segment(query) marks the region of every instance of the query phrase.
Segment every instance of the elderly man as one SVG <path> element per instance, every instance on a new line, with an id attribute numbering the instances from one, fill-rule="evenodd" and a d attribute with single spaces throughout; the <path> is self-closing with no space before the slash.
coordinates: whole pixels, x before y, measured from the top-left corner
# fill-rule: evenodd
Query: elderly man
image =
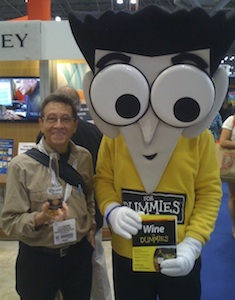
<path id="1" fill-rule="evenodd" d="M 2 215 L 3 228 L 6 234 L 19 239 L 19 252 L 16 264 L 16 289 L 21 298 L 26 300 L 33 299 L 37 300 L 48 299 L 54 300 L 56 292 L 60 289 L 65 299 L 90 299 L 92 276 L 92 256 L 94 247 L 95 223 L 95 213 L 92 182 L 93 167 L 91 154 L 84 148 L 75 145 L 70 139 L 76 130 L 78 121 L 76 107 L 71 99 L 63 95 L 50 94 L 44 101 L 41 108 L 41 116 L 39 120 L 40 131 L 45 135 L 34 149 L 15 157 L 11 162 L 8 170 L 6 186 L 6 195 Z M 57 179 L 63 188 L 62 207 L 52 214 L 47 199 L 47 191 L 50 187 L 51 177 L 48 167 L 48 160 L 51 153 L 56 154 L 60 168 Z"/>

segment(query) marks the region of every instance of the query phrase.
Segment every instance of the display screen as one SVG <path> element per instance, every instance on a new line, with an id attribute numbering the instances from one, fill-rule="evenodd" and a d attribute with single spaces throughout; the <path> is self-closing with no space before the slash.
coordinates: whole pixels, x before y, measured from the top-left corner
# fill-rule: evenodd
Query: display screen
<path id="1" fill-rule="evenodd" d="M 41 101 L 40 96 L 40 79 L 37 77 L 10 77 L 6 78 L 0 78 L 0 121 L 29 121 L 38 120 L 40 112 Z"/>

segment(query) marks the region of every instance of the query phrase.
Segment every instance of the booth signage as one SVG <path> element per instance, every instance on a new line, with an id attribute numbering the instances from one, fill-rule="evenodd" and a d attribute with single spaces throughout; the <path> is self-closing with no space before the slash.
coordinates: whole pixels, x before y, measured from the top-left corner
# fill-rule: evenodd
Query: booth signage
<path id="1" fill-rule="evenodd" d="M 30 21 L 24 22 L 20 21 L 18 22 L 0 22 L 0 60 L 8 61 L 11 60 L 36 60 L 41 58 L 41 21 Z"/>

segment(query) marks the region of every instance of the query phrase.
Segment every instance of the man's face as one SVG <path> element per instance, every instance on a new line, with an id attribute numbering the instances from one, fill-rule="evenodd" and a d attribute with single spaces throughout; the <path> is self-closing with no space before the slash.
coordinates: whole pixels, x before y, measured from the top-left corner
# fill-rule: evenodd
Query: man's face
<path id="1" fill-rule="evenodd" d="M 96 52 L 96 75 L 87 83 L 85 78 L 84 83 L 85 97 L 94 121 L 101 130 L 110 137 L 116 137 L 120 132 L 123 136 L 145 189 L 149 193 L 154 191 L 165 169 L 177 142 L 181 134 L 202 123 L 209 115 L 215 102 L 215 87 L 214 83 L 208 74 L 209 66 L 209 49 L 186 53 L 182 55 L 176 54 L 152 57 L 148 57 L 125 53 L 114 53 L 100 50 Z"/>
<path id="2" fill-rule="evenodd" d="M 72 113 L 72 109 L 70 106 L 63 103 L 54 102 L 50 102 L 45 106 L 44 111 L 44 115 L 43 119 L 39 119 L 39 123 L 41 131 L 44 135 L 47 142 L 52 149 L 59 153 L 66 153 L 68 145 L 70 139 L 76 130 L 78 122 L 77 120 L 74 120 Z"/>

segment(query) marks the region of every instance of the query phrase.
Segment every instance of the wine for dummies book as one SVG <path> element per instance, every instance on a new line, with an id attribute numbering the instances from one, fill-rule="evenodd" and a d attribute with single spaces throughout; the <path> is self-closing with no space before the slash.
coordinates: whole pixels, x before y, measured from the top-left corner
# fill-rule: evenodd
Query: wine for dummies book
<path id="1" fill-rule="evenodd" d="M 177 257 L 176 256 L 176 227 L 177 225 L 176 216 L 168 215 L 141 215 L 142 221 L 142 229 L 134 236 L 132 240 L 132 265 L 133 271 L 140 272 L 160 272 L 160 265 L 163 260 Z"/>

